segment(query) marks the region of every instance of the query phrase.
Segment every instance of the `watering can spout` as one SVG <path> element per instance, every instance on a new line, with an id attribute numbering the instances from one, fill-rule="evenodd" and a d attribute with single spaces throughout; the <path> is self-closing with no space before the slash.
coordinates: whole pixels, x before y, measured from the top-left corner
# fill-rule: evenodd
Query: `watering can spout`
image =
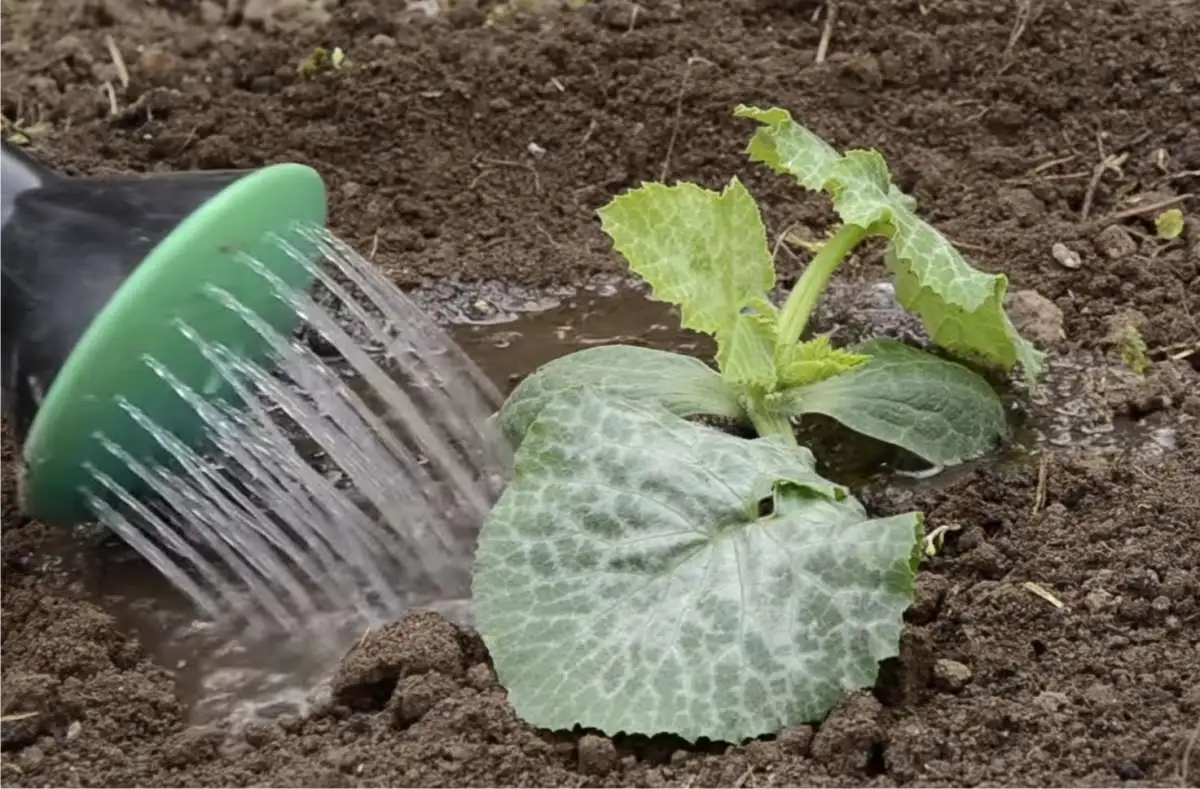
<path id="1" fill-rule="evenodd" d="M 4 410 L 22 450 L 21 503 L 27 514 L 48 522 L 74 523 L 94 518 L 82 491 L 92 489 L 96 470 L 124 485 L 133 472 L 103 447 L 107 440 L 140 461 L 159 455 L 158 443 L 132 420 L 122 404 L 131 405 L 184 442 L 195 446 L 204 438 L 199 418 L 145 361 L 152 357 L 179 381 L 199 389 L 212 367 L 179 329 L 183 323 L 205 339 L 259 355 L 247 324 L 212 298 L 213 287 L 227 292 L 285 333 L 296 319 L 245 262 L 251 257 L 288 282 L 302 287 L 310 275 L 278 241 L 297 241 L 300 227 L 325 225 L 325 191 L 318 173 L 306 167 L 287 163 L 253 171 L 222 171 L 68 178 L 3 141 L 0 264 L 2 268 L 0 360 Z"/>

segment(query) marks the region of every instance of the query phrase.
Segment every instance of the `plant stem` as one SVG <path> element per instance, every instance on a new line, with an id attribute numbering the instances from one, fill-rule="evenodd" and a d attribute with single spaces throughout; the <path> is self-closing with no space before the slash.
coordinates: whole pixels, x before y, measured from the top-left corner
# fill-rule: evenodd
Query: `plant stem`
<path id="1" fill-rule="evenodd" d="M 797 344 L 817 303 L 833 273 L 852 251 L 868 235 L 868 230 L 854 225 L 844 225 L 829 241 L 824 244 L 805 270 L 789 296 L 781 316 L 777 343 L 778 347 L 789 347 Z"/>
<path id="2" fill-rule="evenodd" d="M 784 413 L 752 398 L 745 408 L 758 436 L 781 436 L 793 445 L 797 444 L 793 427 L 789 417 Z"/>

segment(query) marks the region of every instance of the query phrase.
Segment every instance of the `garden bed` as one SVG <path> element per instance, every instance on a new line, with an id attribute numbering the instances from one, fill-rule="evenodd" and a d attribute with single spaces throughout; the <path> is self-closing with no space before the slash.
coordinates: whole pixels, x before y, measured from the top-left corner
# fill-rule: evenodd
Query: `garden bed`
<path id="1" fill-rule="evenodd" d="M 1200 545 L 1200 349 L 1200 274 L 1200 159 L 1200 9 L 1179 0 L 1005 3 L 965 0 L 843 2 L 823 64 L 813 64 L 825 24 L 814 1 L 717 0 L 691 3 L 599 1 L 577 10 L 544 9 L 487 24 L 487 10 L 462 1 L 435 20 L 370 0 L 349 0 L 333 11 L 251 2 L 229 11 L 207 1 L 48 0 L 4 5 L 4 133 L 19 133 L 45 161 L 71 172 L 249 167 L 290 159 L 317 167 L 330 187 L 333 229 L 402 284 L 475 306 L 487 280 L 538 291 L 624 270 L 595 214 L 616 193 L 644 181 L 685 179 L 718 189 L 736 172 L 761 203 L 772 241 L 786 230 L 819 239 L 834 218 L 827 202 L 748 162 L 742 152 L 750 131 L 730 114 L 737 103 L 783 106 L 839 148 L 877 147 L 929 219 L 983 268 L 1051 300 L 1063 317 L 1028 333 L 1056 357 L 1084 367 L 1061 394 L 1083 406 L 1093 429 L 1169 430 L 1163 452 L 1105 451 L 1071 440 L 949 475 L 937 485 L 874 488 L 864 498 L 880 514 L 920 508 L 931 527 L 950 526 L 941 554 L 923 562 L 899 658 L 886 664 L 876 688 L 851 697 L 824 722 L 738 747 L 534 730 L 514 717 L 477 637 L 426 615 L 375 633 L 342 667 L 332 700 L 307 718 L 288 717 L 232 735 L 223 725 L 190 726 L 171 666 L 158 665 L 55 560 L 61 539 L 15 512 L 6 462 L 3 555 L 3 779 L 6 785 L 739 785 L 1194 785 L 1200 781 L 1200 745 L 1185 759 L 1200 719 Z M 1130 378 L 1122 363 L 1119 338 L 1129 325 L 1138 327 L 1154 362 L 1144 378 Z M 296 72 L 317 46 L 342 47 L 350 63 L 311 79 Z M 1170 204 L 1191 218 L 1183 237 L 1168 243 L 1154 237 L 1153 217 Z M 870 249 L 838 274 L 849 281 L 877 274 Z M 804 254 L 782 249 L 779 267 L 792 281 Z M 825 323 L 852 322 L 857 310 L 834 306 Z M 399 678 L 395 665 L 422 665 L 434 673 Z"/>

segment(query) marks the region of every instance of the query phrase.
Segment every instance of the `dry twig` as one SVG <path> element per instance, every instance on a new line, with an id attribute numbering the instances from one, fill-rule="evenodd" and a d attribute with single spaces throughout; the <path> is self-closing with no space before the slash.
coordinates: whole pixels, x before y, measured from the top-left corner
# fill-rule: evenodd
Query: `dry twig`
<path id="1" fill-rule="evenodd" d="M 1102 219 L 1106 222 L 1117 221 L 1145 214 L 1157 212 L 1186 201 L 1196 196 L 1192 193 L 1186 193 L 1144 205 L 1138 206 L 1111 214 Z"/>
<path id="2" fill-rule="evenodd" d="M 1034 0 L 1019 0 L 1013 27 L 1001 57 L 1000 74 L 1011 65 L 1011 59 L 1016 46 L 1026 29 L 1034 14 Z"/>
<path id="3" fill-rule="evenodd" d="M 1043 455 L 1039 464 L 1032 514 L 1036 515 L 1045 505 L 1047 493 L 1047 489 L 1049 466 L 1049 459 L 1048 455 Z"/>
<path id="4" fill-rule="evenodd" d="M 1098 136 L 1097 143 L 1100 154 L 1100 161 L 1093 170 L 1091 179 L 1086 190 L 1080 212 L 1080 221 L 1086 221 L 1089 217 L 1094 200 L 1096 191 L 1105 173 L 1111 170 L 1119 174 L 1121 173 L 1120 168 L 1128 158 L 1128 153 L 1122 153 L 1118 155 L 1105 153 L 1102 140 Z"/>
<path id="5" fill-rule="evenodd" d="M 484 171 L 480 172 L 470 183 L 469 188 L 474 188 L 486 173 L 487 167 L 503 167 L 525 169 L 532 173 L 535 192 L 542 193 L 540 178 L 536 168 L 532 164 L 523 162 L 501 159 L 481 158 L 477 161 L 484 166 Z"/>
<path id="6" fill-rule="evenodd" d="M 677 138 L 682 120 L 682 103 L 691 77 L 693 65 L 701 63 L 711 66 L 716 66 L 712 62 L 702 57 L 693 55 L 688 58 L 684 74 L 676 101 L 675 117 L 671 134 L 662 166 L 659 180 L 666 183 L 670 161 Z"/>
<path id="7" fill-rule="evenodd" d="M 814 61 L 817 64 L 822 64 L 826 59 L 831 39 L 836 22 L 838 11 L 838 5 L 837 0 L 826 0 L 824 4 L 825 14 L 825 20 Z"/>
<path id="8" fill-rule="evenodd" d="M 129 72 L 123 57 L 120 51 L 111 35 L 106 35 L 105 40 L 106 46 L 111 59 L 117 73 L 117 76 L 123 90 L 128 88 L 130 83 L 130 77 Z"/>

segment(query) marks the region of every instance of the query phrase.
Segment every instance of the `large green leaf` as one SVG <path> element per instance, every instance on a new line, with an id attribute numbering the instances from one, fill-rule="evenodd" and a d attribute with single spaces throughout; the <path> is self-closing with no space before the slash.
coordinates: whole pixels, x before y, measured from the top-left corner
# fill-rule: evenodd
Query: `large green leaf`
<path id="1" fill-rule="evenodd" d="M 813 412 L 827 415 L 856 432 L 901 447 L 935 464 L 953 465 L 981 455 L 993 448 L 999 439 L 1008 435 L 1008 427 L 1002 402 L 985 379 L 964 366 L 890 340 L 878 340 L 853 349 L 871 358 L 865 365 L 853 371 L 780 393 L 781 406 L 791 417 Z"/>
<path id="2" fill-rule="evenodd" d="M 518 385 L 503 404 L 498 416 L 500 426 L 506 439 L 514 449 L 520 445 L 527 430 L 547 403 L 565 391 L 579 388 L 620 397 L 637 402 L 654 402 L 682 418 L 703 415 L 736 419 L 744 416 L 736 391 L 713 369 L 698 359 L 655 349 L 623 345 L 593 347 L 556 359 L 542 366 Z"/>
<path id="3" fill-rule="evenodd" d="M 713 335 L 718 341 L 718 360 L 722 370 L 733 369 L 736 382 L 767 389 L 774 385 L 774 366 L 758 351 L 761 338 L 774 335 L 775 319 L 773 312 L 751 317 L 742 313 L 748 306 L 764 302 L 775 281 L 773 261 L 757 204 L 736 177 L 719 193 L 687 182 L 671 186 L 651 182 L 617 197 L 599 211 L 603 228 L 633 270 L 650 285 L 655 298 L 680 306 L 682 327 Z M 739 351 L 749 350 L 751 357 L 745 360 Z"/>
<path id="4" fill-rule="evenodd" d="M 473 588 L 476 622 L 516 712 L 534 726 L 564 730 L 577 724 L 606 732 L 673 733 L 687 739 L 740 740 L 823 717 L 848 691 L 873 684 L 881 660 L 896 655 L 904 610 L 910 603 L 922 521 L 918 512 L 872 521 L 859 502 L 815 473 L 812 453 L 776 438 L 744 440 L 678 418 L 660 408 L 576 390 L 562 394 L 542 410 L 516 456 L 514 476 L 485 525 L 477 549 Z"/>
<path id="5" fill-rule="evenodd" d="M 806 188 L 829 191 L 842 222 L 883 234 L 890 239 L 885 262 L 895 279 L 898 303 L 920 317 L 934 342 L 949 350 L 1009 371 L 1019 363 L 1031 383 L 1041 374 L 1045 355 L 1017 333 L 1003 307 L 1008 281 L 1003 274 L 990 275 L 973 268 L 948 239 L 916 214 L 916 201 L 893 184 L 885 159 L 876 151 L 850 151 L 835 159 L 836 152 L 825 142 L 795 122 L 785 110 L 739 107 L 734 115 L 753 119 L 762 124 L 752 139 L 749 150 L 751 159 L 762 162 L 775 171 L 790 174 Z"/>

